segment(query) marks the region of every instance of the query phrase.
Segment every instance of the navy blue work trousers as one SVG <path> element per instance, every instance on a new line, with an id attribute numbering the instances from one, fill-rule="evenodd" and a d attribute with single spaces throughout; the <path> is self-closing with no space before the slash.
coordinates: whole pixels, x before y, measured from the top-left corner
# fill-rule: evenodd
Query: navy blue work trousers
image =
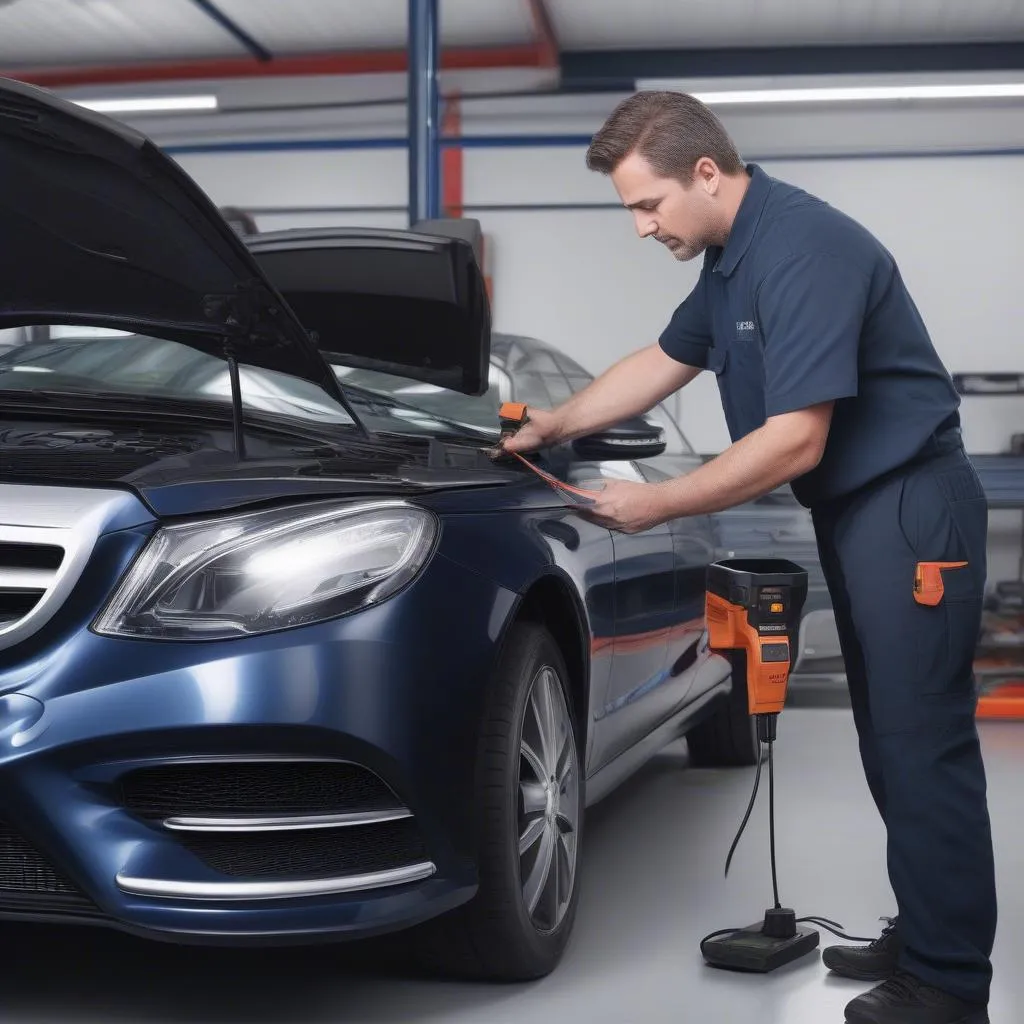
<path id="1" fill-rule="evenodd" d="M 900 966 L 926 983 L 970 1001 L 988 1003 L 997 910 L 987 786 L 975 716 L 976 696 L 972 664 L 980 628 L 986 572 L 987 501 L 957 430 L 929 442 L 931 448 L 908 465 L 846 497 L 812 509 L 819 551 L 834 607 L 867 784 L 887 831 L 887 866 L 899 916 L 898 930 L 904 945 Z M 944 595 L 936 606 L 923 605 L 914 598 L 916 564 L 929 561 L 968 562 L 966 567 L 943 571 Z"/>

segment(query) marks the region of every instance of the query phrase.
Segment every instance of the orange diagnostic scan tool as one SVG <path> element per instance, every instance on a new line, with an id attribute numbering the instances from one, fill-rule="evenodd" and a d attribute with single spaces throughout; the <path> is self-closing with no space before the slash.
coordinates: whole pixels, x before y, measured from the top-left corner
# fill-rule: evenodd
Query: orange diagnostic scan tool
<path id="1" fill-rule="evenodd" d="M 801 614 L 807 591 L 807 572 L 799 566 L 784 559 L 748 559 L 721 560 L 708 567 L 706 593 L 706 617 L 709 634 L 709 645 L 713 650 L 745 652 L 749 714 L 758 716 L 760 738 L 764 743 L 775 739 L 774 718 L 783 710 L 787 693 L 792 651 L 797 648 Z"/>

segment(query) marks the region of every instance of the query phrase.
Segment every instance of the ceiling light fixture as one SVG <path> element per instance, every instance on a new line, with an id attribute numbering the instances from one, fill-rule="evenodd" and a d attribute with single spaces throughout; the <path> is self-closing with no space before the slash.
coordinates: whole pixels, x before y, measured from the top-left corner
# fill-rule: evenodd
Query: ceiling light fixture
<path id="1" fill-rule="evenodd" d="M 732 104 L 765 104 L 835 102 L 858 102 L 972 99 L 1024 98 L 1024 83 L 994 83 L 934 85 L 894 85 L 802 88 L 744 89 L 716 91 L 694 91 L 693 96 L 710 106 Z M 637 89 L 660 89 L 682 88 L 681 82 L 653 81 L 637 82 Z"/>
<path id="2" fill-rule="evenodd" d="M 106 113 L 147 113 L 215 110 L 219 107 L 216 95 L 195 95 L 193 96 L 175 96 L 140 98 L 118 98 L 83 100 L 72 100 L 78 105 L 97 112 Z"/>

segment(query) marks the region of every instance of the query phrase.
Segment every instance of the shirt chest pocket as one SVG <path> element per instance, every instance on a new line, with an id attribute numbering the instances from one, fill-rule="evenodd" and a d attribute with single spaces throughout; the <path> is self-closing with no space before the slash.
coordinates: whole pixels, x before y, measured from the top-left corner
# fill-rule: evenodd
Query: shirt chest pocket
<path id="1" fill-rule="evenodd" d="M 759 326 L 753 316 L 736 316 L 734 311 L 724 310 L 715 318 L 714 331 L 714 345 L 709 356 L 708 368 L 720 376 L 728 367 L 732 372 L 742 367 L 742 372 L 747 373 L 753 372 L 757 377 L 763 376 L 763 348 Z"/>
<path id="2" fill-rule="evenodd" d="M 744 350 L 762 347 L 762 333 L 755 311 L 755 304 L 752 298 L 744 296 L 743 300 L 730 302 L 727 309 L 722 310 L 721 332 L 729 338 L 731 347 Z"/>

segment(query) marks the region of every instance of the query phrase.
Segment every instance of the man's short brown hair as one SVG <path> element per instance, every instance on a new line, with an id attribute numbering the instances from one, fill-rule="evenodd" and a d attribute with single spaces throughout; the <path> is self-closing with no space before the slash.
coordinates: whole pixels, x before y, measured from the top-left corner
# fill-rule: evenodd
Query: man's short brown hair
<path id="1" fill-rule="evenodd" d="M 661 177 L 677 179 L 688 185 L 692 181 L 696 162 L 703 157 L 711 158 L 724 174 L 740 173 L 744 166 L 733 142 L 717 116 L 705 105 L 691 95 L 670 91 L 641 91 L 620 102 L 592 140 L 586 156 L 587 168 L 607 174 L 613 172 L 626 157 L 635 152 L 642 156 Z"/>

